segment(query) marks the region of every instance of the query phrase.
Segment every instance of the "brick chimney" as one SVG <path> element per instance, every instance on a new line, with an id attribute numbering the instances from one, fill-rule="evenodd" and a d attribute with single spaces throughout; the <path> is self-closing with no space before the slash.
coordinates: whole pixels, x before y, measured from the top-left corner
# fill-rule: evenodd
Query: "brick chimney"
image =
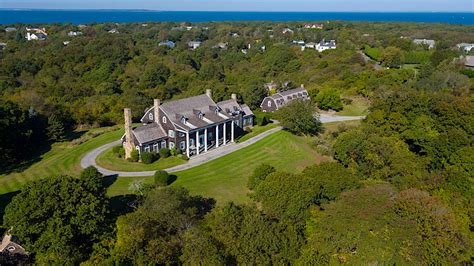
<path id="1" fill-rule="evenodd" d="M 132 130 L 131 109 L 130 108 L 126 108 L 124 109 L 125 131 L 125 141 L 124 145 L 125 153 L 125 158 L 129 158 L 131 157 L 131 153 L 133 149 L 132 132 Z"/>
<path id="2" fill-rule="evenodd" d="M 304 84 L 301 84 L 301 88 L 304 88 Z"/>
<path id="3" fill-rule="evenodd" d="M 210 98 L 212 99 L 212 90 L 210 89 L 206 89 L 206 95 Z"/>
<path id="4" fill-rule="evenodd" d="M 160 101 L 159 99 L 154 99 L 154 120 L 158 125 L 160 122 L 160 115 L 159 111 Z"/>
<path id="5" fill-rule="evenodd" d="M 231 94 L 231 99 L 235 100 L 236 102 L 237 100 L 237 95 L 234 93 Z"/>

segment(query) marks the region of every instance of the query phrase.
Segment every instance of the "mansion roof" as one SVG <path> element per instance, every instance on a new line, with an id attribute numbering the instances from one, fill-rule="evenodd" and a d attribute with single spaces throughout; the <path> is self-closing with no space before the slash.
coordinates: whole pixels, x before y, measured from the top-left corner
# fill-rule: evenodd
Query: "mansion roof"
<path id="1" fill-rule="evenodd" d="M 159 124 L 155 123 L 150 123 L 136 128 L 132 131 L 135 137 L 139 143 L 147 143 L 153 141 L 157 139 L 163 138 L 167 136 L 165 131 L 164 130 Z"/>

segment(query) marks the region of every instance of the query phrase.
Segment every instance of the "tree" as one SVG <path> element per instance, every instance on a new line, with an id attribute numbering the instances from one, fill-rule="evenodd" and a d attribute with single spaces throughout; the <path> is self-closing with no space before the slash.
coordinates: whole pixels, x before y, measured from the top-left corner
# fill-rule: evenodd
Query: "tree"
<path id="1" fill-rule="evenodd" d="M 343 109 L 343 104 L 341 100 L 341 98 L 339 94 L 336 90 L 332 89 L 327 89 L 319 91 L 315 99 L 317 103 L 319 108 L 323 110 L 327 110 L 331 109 L 337 111 L 339 111 Z"/>
<path id="2" fill-rule="evenodd" d="M 48 117 L 47 135 L 51 141 L 60 141 L 64 139 L 65 135 L 65 129 L 63 124 L 61 120 L 54 114 L 53 114 Z"/>
<path id="3" fill-rule="evenodd" d="M 306 134 L 313 135 L 318 133 L 322 131 L 322 125 L 318 118 L 315 115 L 315 109 L 313 105 L 310 101 L 300 100 L 294 100 L 289 103 L 280 109 L 276 114 L 278 120 L 280 121 L 281 125 L 290 131 L 297 134 Z"/>
<path id="4" fill-rule="evenodd" d="M 383 51 L 381 55 L 381 61 L 383 65 L 392 68 L 398 68 L 403 64 L 404 60 L 404 56 L 402 52 L 399 48 L 395 47 L 388 47 L 383 50 Z"/>
<path id="5" fill-rule="evenodd" d="M 256 168 L 255 169 L 252 174 L 248 179 L 247 186 L 250 190 L 252 190 L 262 181 L 270 174 L 276 171 L 276 169 L 272 166 L 268 164 L 263 163 Z"/>
<path id="6" fill-rule="evenodd" d="M 120 217 L 117 221 L 117 241 L 113 252 L 115 260 L 120 263 L 145 264 L 172 264 L 179 263 L 184 234 L 195 226 L 202 219 L 203 215 L 213 207 L 214 201 L 195 196 L 190 196 L 187 190 L 183 188 L 164 188 L 162 189 L 155 189 L 148 192 L 143 202 L 136 211 Z"/>
<path id="7" fill-rule="evenodd" d="M 67 176 L 60 176 L 43 179 L 27 183 L 20 193 L 15 197 L 5 210 L 4 222 L 25 245 L 26 250 L 34 254 L 38 263 L 48 264 L 52 263 L 73 264 L 79 263 L 87 258 L 93 243 L 99 239 L 104 230 L 107 201 L 104 190 L 99 192 L 92 182 L 86 178 L 93 171 L 89 169 L 83 175 L 83 179 L 79 179 Z"/>
<path id="8" fill-rule="evenodd" d="M 170 184 L 170 177 L 168 173 L 166 171 L 162 170 L 159 170 L 155 172 L 154 177 L 155 184 L 156 184 L 159 186 L 166 186 Z"/>

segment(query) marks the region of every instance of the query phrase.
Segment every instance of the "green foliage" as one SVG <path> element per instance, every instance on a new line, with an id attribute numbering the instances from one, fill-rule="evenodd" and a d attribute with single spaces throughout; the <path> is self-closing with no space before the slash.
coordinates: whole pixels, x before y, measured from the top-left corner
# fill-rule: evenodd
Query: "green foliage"
<path id="1" fill-rule="evenodd" d="M 130 158 L 128 158 L 128 161 L 133 162 L 138 162 L 140 158 L 140 155 L 138 151 L 136 150 L 132 150 L 130 154 Z"/>
<path id="2" fill-rule="evenodd" d="M 48 125 L 46 129 L 48 138 L 53 141 L 60 141 L 64 139 L 65 135 L 65 128 L 62 122 L 56 115 L 52 114 L 52 115 L 48 117 Z"/>
<path id="3" fill-rule="evenodd" d="M 157 160 L 158 155 L 156 153 L 152 152 L 142 152 L 140 155 L 141 159 L 141 162 L 145 164 L 150 164 Z"/>
<path id="4" fill-rule="evenodd" d="M 367 45 L 364 48 L 364 53 L 372 59 L 376 61 L 380 61 L 382 52 L 381 50 L 377 48 L 373 48 Z"/>
<path id="5" fill-rule="evenodd" d="M 170 177 L 168 173 L 166 171 L 162 170 L 159 170 L 155 172 L 154 177 L 154 182 L 159 186 L 166 186 L 170 184 Z"/>
<path id="6" fill-rule="evenodd" d="M 299 134 L 307 134 L 314 135 L 322 131 L 322 125 L 318 118 L 314 116 L 315 109 L 313 105 L 310 101 L 298 100 L 294 100 L 280 109 L 278 111 L 276 115 L 282 126 L 294 133 Z"/>
<path id="7" fill-rule="evenodd" d="M 264 126 L 270 123 L 271 122 L 270 119 L 269 114 L 262 112 L 259 112 L 255 113 L 255 121 L 258 126 Z"/>
<path id="8" fill-rule="evenodd" d="M 248 178 L 247 187 L 251 190 L 252 190 L 262 181 L 270 174 L 276 171 L 276 169 L 272 166 L 268 164 L 262 163 L 264 164 L 259 165 Z"/>
<path id="9" fill-rule="evenodd" d="M 204 199 L 200 197 L 190 196 L 186 190 L 182 188 L 164 188 L 151 190 L 147 195 L 142 204 L 133 212 L 120 217 L 117 221 L 117 241 L 113 252 L 114 256 L 114 260 L 121 264 L 175 264 L 179 263 L 180 251 L 184 243 L 181 240 L 184 236 L 202 217 L 213 205 L 212 201 Z"/>
<path id="10" fill-rule="evenodd" d="M 125 150 L 124 150 L 122 145 L 116 145 L 118 146 L 114 146 L 112 149 L 112 151 L 115 156 L 121 158 L 119 157 L 123 157 L 121 156 L 121 152 L 122 148 L 125 152 Z"/>
<path id="11" fill-rule="evenodd" d="M 101 186 L 97 184 L 99 175 L 94 173 L 94 169 L 90 168 L 85 170 L 80 179 L 66 176 L 51 177 L 28 183 L 6 208 L 4 222 L 9 228 L 13 228 L 13 234 L 19 237 L 28 251 L 36 255 L 36 261 L 40 263 L 51 264 L 49 263 L 75 264 L 87 258 L 94 242 L 98 240 L 104 229 L 105 217 L 107 201 L 105 197 L 105 192 Z"/>
<path id="12" fill-rule="evenodd" d="M 170 156 L 171 154 L 169 149 L 167 148 L 162 148 L 159 150 L 159 154 L 161 158 L 166 158 Z"/>
<path id="13" fill-rule="evenodd" d="M 179 154 L 179 150 L 175 148 L 171 148 L 170 151 L 170 155 L 173 156 L 177 156 Z"/>
<path id="14" fill-rule="evenodd" d="M 405 60 L 404 55 L 400 49 L 395 47 L 388 47 L 383 50 L 383 51 L 381 55 L 380 60 L 382 63 L 382 65 L 392 68 L 398 68 L 402 65 Z"/>
<path id="15" fill-rule="evenodd" d="M 318 92 L 317 96 L 316 96 L 315 100 L 317 103 L 319 108 L 323 110 L 327 110 L 331 109 L 332 110 L 339 111 L 343 109 L 343 104 L 340 95 L 336 90 L 332 89 L 326 89 Z"/>

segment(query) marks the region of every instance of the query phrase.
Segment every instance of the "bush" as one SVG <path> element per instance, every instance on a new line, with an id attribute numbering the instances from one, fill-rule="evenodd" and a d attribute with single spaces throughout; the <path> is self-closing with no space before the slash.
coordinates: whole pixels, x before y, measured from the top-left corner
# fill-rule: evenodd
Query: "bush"
<path id="1" fill-rule="evenodd" d="M 175 156 L 178 155 L 178 150 L 179 149 L 174 148 L 170 149 L 170 152 L 171 156 Z"/>
<path id="2" fill-rule="evenodd" d="M 120 154 L 120 149 L 122 149 L 124 148 L 120 145 L 116 146 L 115 145 L 112 149 L 112 153 L 117 157 L 121 157 Z"/>
<path id="3" fill-rule="evenodd" d="M 154 177 L 155 184 L 161 186 L 165 186 L 169 185 L 170 180 L 170 176 L 169 175 L 166 171 L 162 170 L 159 170 L 155 172 Z"/>
<path id="4" fill-rule="evenodd" d="M 262 181 L 270 174 L 276 171 L 276 170 L 273 166 L 264 163 L 259 166 L 254 170 L 252 174 L 248 179 L 247 187 L 251 190 L 252 190 Z"/>
<path id="5" fill-rule="evenodd" d="M 157 154 L 153 152 L 143 152 L 141 155 L 141 159 L 142 163 L 146 164 L 150 164 L 157 160 Z"/>
<path id="6" fill-rule="evenodd" d="M 137 150 L 133 150 L 131 153 L 131 154 L 130 158 L 127 159 L 131 162 L 138 162 L 139 160 L 139 152 Z"/>
<path id="7" fill-rule="evenodd" d="M 159 153 L 160 157 L 165 158 L 166 158 L 170 156 L 170 150 L 166 148 L 163 148 L 159 150 Z"/>
<path id="8" fill-rule="evenodd" d="M 118 157 L 123 158 L 125 157 L 125 150 L 122 146 L 119 150 L 118 155 Z"/>
<path id="9" fill-rule="evenodd" d="M 331 89 L 327 89 L 319 92 L 315 100 L 316 100 L 317 104 L 320 109 L 325 110 L 331 109 L 337 111 L 338 111 L 343 109 L 343 105 L 339 94 L 336 90 Z"/>
<path id="10" fill-rule="evenodd" d="M 189 158 L 184 154 L 181 153 L 177 155 L 177 159 L 178 158 L 185 160 L 189 160 Z"/>

